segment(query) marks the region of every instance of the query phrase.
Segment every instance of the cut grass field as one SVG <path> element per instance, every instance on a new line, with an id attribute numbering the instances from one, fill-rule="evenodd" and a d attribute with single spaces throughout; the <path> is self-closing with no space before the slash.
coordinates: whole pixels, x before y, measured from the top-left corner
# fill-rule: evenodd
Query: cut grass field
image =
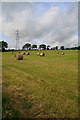
<path id="1" fill-rule="evenodd" d="M 6 52 L 2 53 L 3 61 L 2 65 L 3 83 L 3 118 L 77 118 L 78 116 L 78 52 L 70 50 L 71 51 L 64 51 L 66 55 L 57 54 L 57 52 L 49 50 L 50 51 L 44 51 L 46 55 L 45 57 L 41 57 L 36 55 L 37 51 L 31 51 L 31 55 L 24 55 L 24 59 L 22 60 L 16 60 L 11 52 Z"/>

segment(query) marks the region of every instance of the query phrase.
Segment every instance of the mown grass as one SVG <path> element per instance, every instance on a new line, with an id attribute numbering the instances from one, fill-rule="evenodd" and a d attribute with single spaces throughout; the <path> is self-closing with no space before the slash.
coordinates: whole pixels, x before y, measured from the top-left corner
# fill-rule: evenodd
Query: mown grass
<path id="1" fill-rule="evenodd" d="M 5 93 L 3 93 L 3 103 L 2 101 L 3 105 L 2 103 L 3 109 L 3 116 L 1 117 L 8 118 L 18 118 L 19 114 L 12 106 L 12 104 L 10 100 L 9 95 Z"/>
<path id="2" fill-rule="evenodd" d="M 4 52 L 2 56 L 3 56 L 3 61 L 2 65 L 3 71 L 2 70 L 3 76 L 3 94 L 7 95 L 9 96 L 7 97 L 5 102 L 3 101 L 3 118 L 10 117 L 7 112 L 7 117 L 6 115 L 6 111 L 10 112 L 9 111 L 8 107 L 4 107 L 8 100 L 11 102 L 9 106 L 10 106 L 13 117 L 22 118 L 55 118 L 74 118 L 78 117 L 78 52 L 76 51 L 64 51 L 66 55 L 57 54 L 57 52 L 48 50 L 50 51 L 44 51 L 46 55 L 45 57 L 41 57 L 36 55 L 37 51 L 31 51 L 31 53 L 28 57 L 28 55 L 24 55 L 24 60 L 15 60 L 14 56 L 15 55 L 10 52 Z M 5 99 L 4 95 L 3 95 L 3 99 Z M 15 114 L 15 110 L 16 112 L 17 110 L 16 115 Z"/>

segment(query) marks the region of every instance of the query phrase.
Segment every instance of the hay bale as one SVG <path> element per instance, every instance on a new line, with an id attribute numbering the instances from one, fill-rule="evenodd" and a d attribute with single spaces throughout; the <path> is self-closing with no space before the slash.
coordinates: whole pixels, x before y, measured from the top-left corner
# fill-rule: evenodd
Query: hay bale
<path id="1" fill-rule="evenodd" d="M 28 53 L 27 51 L 26 55 L 30 55 L 29 51 Z"/>
<path id="2" fill-rule="evenodd" d="M 66 53 L 62 52 L 60 53 L 63 55 Z"/>
<path id="3" fill-rule="evenodd" d="M 59 52 L 56 53 L 59 54 Z"/>
<path id="4" fill-rule="evenodd" d="M 19 53 L 17 54 L 16 55 L 16 59 L 19 60 L 23 60 L 23 55 Z"/>
<path id="5" fill-rule="evenodd" d="M 45 56 L 45 53 L 40 53 L 40 56 Z"/>
<path id="6" fill-rule="evenodd" d="M 37 53 L 37 56 L 40 56 L 40 53 Z"/>
<path id="7" fill-rule="evenodd" d="M 25 52 L 21 55 L 25 55 L 26 53 Z"/>

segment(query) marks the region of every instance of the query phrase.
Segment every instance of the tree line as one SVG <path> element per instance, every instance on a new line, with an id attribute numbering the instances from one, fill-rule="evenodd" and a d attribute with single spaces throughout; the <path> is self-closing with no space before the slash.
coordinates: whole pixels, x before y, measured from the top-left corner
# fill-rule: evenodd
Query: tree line
<path id="1" fill-rule="evenodd" d="M 50 48 L 52 46 L 44 44 L 40 44 L 39 47 L 35 44 L 31 45 L 30 43 L 27 43 L 22 46 L 22 50 L 59 50 L 58 46 L 57 46 Z M 8 43 L 4 41 L 0 41 L 0 51 L 5 51 L 6 49 L 7 48 L 8 48 Z M 60 50 L 80 50 L 80 46 L 76 47 L 66 48 L 63 46 L 62 47 L 61 45 Z M 8 49 L 8 52 L 10 50 L 12 49 Z M 13 48 L 12 50 L 14 50 Z"/>
<path id="2" fill-rule="evenodd" d="M 31 45 L 30 43 L 25 43 L 27 44 L 23 45 L 22 50 L 27 50 L 25 49 L 30 50 L 37 50 L 35 49 L 44 50 L 59 50 L 58 46 L 57 46 L 50 48 L 52 46 L 43 44 L 39 45 L 39 47 L 35 44 Z M 66 48 L 63 46 L 62 47 L 61 45 L 60 50 L 80 50 L 80 46 L 76 47 Z"/>
<path id="3" fill-rule="evenodd" d="M 39 47 L 35 44 L 31 45 L 30 43 L 25 43 L 27 44 L 23 45 L 22 50 L 37 50 L 38 49 L 43 50 L 47 50 L 45 49 L 49 50 L 50 45 L 47 45 L 47 46 L 44 44 L 39 45 Z"/>

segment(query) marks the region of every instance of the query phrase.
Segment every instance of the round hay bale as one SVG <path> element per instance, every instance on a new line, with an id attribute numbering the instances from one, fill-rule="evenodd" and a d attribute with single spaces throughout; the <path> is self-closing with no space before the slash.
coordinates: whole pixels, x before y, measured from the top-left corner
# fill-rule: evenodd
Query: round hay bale
<path id="1" fill-rule="evenodd" d="M 23 60 L 23 55 L 21 54 L 17 54 L 16 57 L 17 60 Z"/>
<path id="2" fill-rule="evenodd" d="M 28 53 L 27 51 L 26 55 L 30 55 L 29 51 Z"/>
<path id="3" fill-rule="evenodd" d="M 56 53 L 59 54 L 59 52 Z"/>
<path id="4" fill-rule="evenodd" d="M 64 55 L 66 53 L 63 52 L 60 54 Z"/>
<path id="5" fill-rule="evenodd" d="M 40 53 L 37 53 L 37 56 L 40 56 Z"/>
<path id="6" fill-rule="evenodd" d="M 26 53 L 25 52 L 21 55 L 25 55 Z"/>
<path id="7" fill-rule="evenodd" d="M 40 56 L 45 56 L 45 53 L 40 53 Z"/>

